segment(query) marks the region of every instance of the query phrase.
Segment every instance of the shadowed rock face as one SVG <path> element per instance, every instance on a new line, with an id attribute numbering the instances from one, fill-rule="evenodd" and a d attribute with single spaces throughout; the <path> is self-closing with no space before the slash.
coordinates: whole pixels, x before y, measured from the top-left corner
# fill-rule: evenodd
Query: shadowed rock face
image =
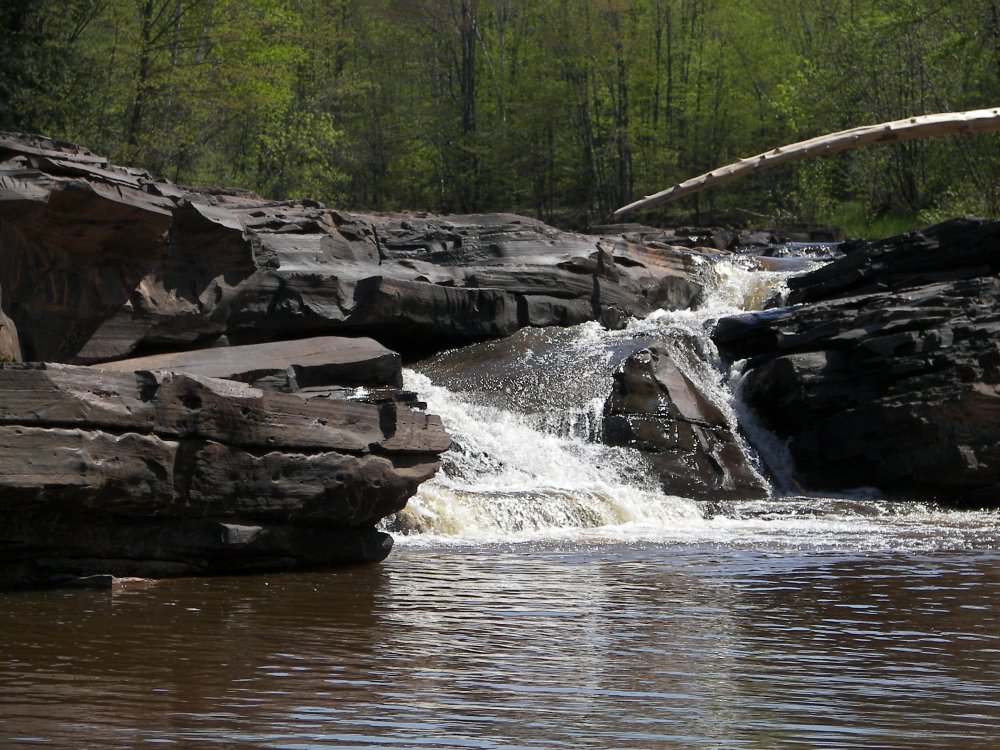
<path id="1" fill-rule="evenodd" d="M 615 375 L 613 390 L 605 405 L 604 418 L 604 441 L 609 444 L 631 447 L 641 451 L 659 475 L 664 492 L 702 500 L 742 499 L 767 496 L 767 485 L 754 469 L 724 414 L 676 362 L 671 347 L 692 347 L 692 342 L 676 340 L 669 343 L 657 343 L 629 358 Z"/>
<path id="2" fill-rule="evenodd" d="M 19 334 L 22 359 L 89 364 L 159 351 L 204 347 L 223 336 L 235 344 L 328 334 L 369 335 L 397 349 L 424 353 L 475 340 L 505 336 L 524 326 L 569 325 L 593 319 L 613 325 L 661 307 L 689 307 L 701 294 L 694 251 L 666 245 L 561 232 L 536 221 L 511 215 L 433 217 L 348 214 L 326 209 L 316 202 L 273 203 L 246 193 L 182 190 L 139 171 L 119 168 L 86 151 L 47 140 L 0 134 L 0 279 L 4 311 Z"/>
<path id="3" fill-rule="evenodd" d="M 789 303 L 793 304 L 913 288 L 944 281 L 951 281 L 997 275 L 1000 271 L 1000 222 L 965 218 L 956 218 L 917 232 L 874 241 L 857 241 L 848 245 L 848 256 L 812 272 L 789 280 Z"/>
<path id="4" fill-rule="evenodd" d="M 232 381 L 187 374 L 145 370 L 121 372 L 63 365 L 2 365 L 0 377 L 0 586 L 29 585 L 96 573 L 133 576 L 279 569 L 381 559 L 390 551 L 391 539 L 375 530 L 376 521 L 401 509 L 420 483 L 436 473 L 439 455 L 451 444 L 438 419 L 391 402 L 368 403 L 268 391 Z"/>
<path id="5" fill-rule="evenodd" d="M 746 359 L 743 396 L 778 436 L 787 439 L 799 482 L 809 490 L 839 491 L 873 486 L 895 497 L 929 499 L 960 506 L 996 506 L 1000 499 L 1000 325 L 1000 222 L 962 219 L 935 226 L 923 232 L 862 244 L 845 258 L 815 272 L 793 279 L 791 299 L 804 304 L 720 320 L 713 337 L 721 352 L 732 360 Z"/>

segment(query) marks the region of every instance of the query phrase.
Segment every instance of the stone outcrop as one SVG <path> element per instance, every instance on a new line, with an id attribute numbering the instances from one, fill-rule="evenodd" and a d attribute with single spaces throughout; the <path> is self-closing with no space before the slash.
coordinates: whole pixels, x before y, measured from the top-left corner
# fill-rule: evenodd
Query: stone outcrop
<path id="1" fill-rule="evenodd" d="M 844 244 L 849 255 L 838 262 L 789 280 L 789 303 L 794 304 L 881 292 L 889 292 L 913 288 L 933 283 L 997 275 L 1000 271 L 1000 222 L 963 218 L 956 218 L 921 231 L 874 241 L 858 241 Z"/>
<path id="2" fill-rule="evenodd" d="M 620 235 L 632 242 L 664 247 L 704 248 L 719 251 L 729 249 L 734 241 L 734 234 L 728 230 L 716 227 L 672 227 L 668 228 L 652 227 L 636 223 L 621 223 L 595 226 L 590 229 L 592 233 L 608 235 Z"/>
<path id="3" fill-rule="evenodd" d="M 268 389 L 305 395 L 354 395 L 359 387 L 364 389 L 363 399 L 371 401 L 374 393 L 396 396 L 403 385 L 400 355 L 369 338 L 316 337 L 263 343 L 246 346 L 222 346 L 206 349 L 167 353 L 103 363 L 91 367 L 129 372 L 144 370 L 156 370 L 233 380 Z"/>
<path id="4" fill-rule="evenodd" d="M 667 342 L 657 343 L 629 358 L 614 376 L 613 390 L 605 405 L 603 425 L 604 440 L 607 444 L 631 447 L 641 451 L 658 475 L 665 493 L 712 501 L 765 497 L 768 493 L 767 484 L 753 467 L 741 442 L 723 411 L 678 361 L 675 352 L 682 349 L 690 352 L 695 342 L 675 336 Z"/>
<path id="5" fill-rule="evenodd" d="M 792 306 L 720 320 L 713 337 L 721 352 L 731 360 L 744 360 L 743 397 L 777 436 L 787 441 L 798 483 L 809 490 L 840 491 L 869 486 L 895 497 L 934 500 L 956 506 L 997 505 L 1000 492 L 1000 307 L 1000 222 L 959 219 L 920 232 L 870 243 L 858 243 L 846 257 L 818 270 L 790 280 Z"/>
<path id="6" fill-rule="evenodd" d="M 37 136 L 0 134 L 0 362 L 46 362 L 0 369 L 0 585 L 51 581 L 75 575 L 163 575 L 271 569 L 381 558 L 391 541 L 374 530 L 376 521 L 396 511 L 435 470 L 450 440 L 436 419 L 413 410 L 418 395 L 401 391 L 400 352 L 425 354 L 463 343 L 505 337 L 525 327 L 565 326 L 595 320 L 613 328 L 660 307 L 687 308 L 700 299 L 704 249 L 630 237 L 573 234 L 515 215 L 452 216 L 351 214 L 328 209 L 316 201 L 271 202 L 245 191 L 181 188 L 136 169 L 121 168 L 84 149 Z"/>
<path id="7" fill-rule="evenodd" d="M 559 231 L 531 219 L 503 214 L 485 216 L 367 215 L 332 211 L 313 201 L 273 203 L 244 192 L 187 190 L 154 179 L 143 171 L 116 167 L 90 152 L 43 139 L 0 134 L 0 270 L 3 310 L 19 335 L 20 359 L 90 364 L 168 350 L 206 347 L 223 337 L 234 344 L 330 334 L 367 335 L 399 350 L 424 353 L 471 341 L 504 336 L 524 326 L 569 325 L 593 319 L 617 326 L 629 315 L 643 315 L 659 307 L 689 307 L 700 297 L 698 251 L 616 237 L 596 237 Z"/>
<path id="8" fill-rule="evenodd" d="M 401 509 L 420 483 L 433 476 L 450 441 L 438 419 L 390 401 L 373 403 L 279 392 L 187 372 L 104 370 L 58 364 L 0 365 L 0 586 L 33 585 L 100 573 L 121 576 L 157 576 L 286 569 L 382 559 L 391 547 L 391 539 L 374 528 L 380 519 Z"/>

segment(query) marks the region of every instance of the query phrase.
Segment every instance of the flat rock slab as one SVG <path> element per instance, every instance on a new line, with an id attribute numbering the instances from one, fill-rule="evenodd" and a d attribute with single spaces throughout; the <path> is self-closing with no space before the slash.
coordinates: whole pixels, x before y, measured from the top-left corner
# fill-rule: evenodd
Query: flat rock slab
<path id="1" fill-rule="evenodd" d="M 102 369 L 130 372 L 141 370 L 159 370 L 232 380 L 287 391 L 330 385 L 398 388 L 402 386 L 401 357 L 370 338 L 316 337 L 305 339 L 289 340 L 161 354 L 115 361 L 97 365 Z"/>

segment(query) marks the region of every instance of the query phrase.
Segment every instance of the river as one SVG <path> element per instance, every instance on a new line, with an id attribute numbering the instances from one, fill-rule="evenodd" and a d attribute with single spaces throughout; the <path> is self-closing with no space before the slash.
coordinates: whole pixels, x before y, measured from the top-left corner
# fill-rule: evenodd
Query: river
<path id="1" fill-rule="evenodd" d="M 0 746 L 348 748 L 994 748 L 1000 745 L 1000 513 L 953 511 L 868 497 L 801 497 L 782 484 L 782 451 L 750 427 L 750 457 L 777 471 L 780 486 L 770 499 L 710 504 L 664 494 L 646 475 L 635 453 L 599 444 L 600 408 L 614 368 L 643 342 L 675 330 L 702 335 L 711 317 L 745 307 L 779 281 L 727 264 L 712 297 L 699 313 L 658 314 L 616 333 L 594 327 L 524 332 L 514 339 L 441 355 L 407 373 L 407 381 L 443 419 L 457 441 L 441 472 L 388 527 L 397 535 L 396 548 L 385 563 L 327 572 L 174 580 L 111 591 L 59 590 L 0 594 Z M 708 345 L 686 366 L 734 420 L 741 409 L 731 392 L 740 374 L 721 372 Z"/>

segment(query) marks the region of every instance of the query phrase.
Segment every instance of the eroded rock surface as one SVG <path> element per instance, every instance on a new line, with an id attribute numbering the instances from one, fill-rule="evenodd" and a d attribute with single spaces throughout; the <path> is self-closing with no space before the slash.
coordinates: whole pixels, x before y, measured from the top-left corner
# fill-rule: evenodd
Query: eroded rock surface
<path id="1" fill-rule="evenodd" d="M 375 530 L 376 521 L 401 509 L 417 487 L 437 471 L 439 454 L 451 444 L 438 419 L 390 402 L 376 404 L 275 392 L 235 382 L 196 375 L 146 370 L 121 372 L 63 365 L 7 365 L 0 367 L 0 586 L 30 585 L 101 573 L 122 576 L 147 576 L 283 569 L 382 559 L 391 547 L 391 538 Z"/>
<path id="2" fill-rule="evenodd" d="M 0 371 L 1 582 L 96 574 L 150 575 L 284 567 L 378 558 L 388 549 L 373 524 L 402 507 L 419 482 L 431 476 L 450 440 L 437 421 L 408 407 L 417 397 L 402 390 L 399 351 L 424 354 L 459 344 L 508 336 L 519 329 L 597 321 L 611 328 L 658 308 L 691 307 L 701 296 L 702 249 L 672 245 L 665 236 L 592 236 L 559 231 L 537 221 L 507 214 L 460 216 L 347 214 L 311 201 L 272 203 L 245 191 L 183 189 L 135 169 L 120 168 L 84 149 L 36 136 L 0 134 L 0 354 L 3 360 L 91 365 L 100 369 L 36 365 Z M 697 245 L 694 235 L 677 244 Z"/>
<path id="3" fill-rule="evenodd" d="M 426 353 L 469 341 L 505 336 L 524 326 L 569 325 L 593 319 L 617 326 L 629 315 L 643 315 L 659 307 L 688 307 L 698 300 L 702 289 L 698 277 L 700 252 L 636 238 L 588 236 L 559 231 L 536 221 L 513 215 L 453 216 L 346 214 L 313 202 L 273 203 L 247 193 L 186 190 L 154 179 L 144 172 L 116 167 L 90 152 L 44 139 L 5 134 L 0 136 L 0 277 L 4 311 L 20 335 L 21 359 L 90 364 L 158 351 L 207 347 L 224 335 L 233 344 L 330 334 L 368 335 L 396 349 Z"/>
<path id="4" fill-rule="evenodd" d="M 839 491 L 872 486 L 894 497 L 928 499 L 959 506 L 1000 505 L 1000 276 L 1000 222 L 960 218 L 921 232 L 859 245 L 844 259 L 790 281 L 794 306 L 722 319 L 713 337 L 720 350 L 731 360 L 746 359 L 743 394 L 748 403 L 780 438 L 787 440 L 799 483 L 810 490 Z"/>
<path id="5" fill-rule="evenodd" d="M 668 343 L 657 343 L 629 358 L 615 375 L 612 393 L 606 402 L 604 414 L 604 443 L 635 448 L 642 452 L 659 476 L 664 492 L 702 500 L 742 499 L 767 496 L 767 484 L 753 467 L 740 440 L 734 433 L 727 417 L 696 380 L 692 379 L 678 363 L 676 353 L 678 349 L 692 349 L 694 341 L 674 338 Z"/>
<path id="6" fill-rule="evenodd" d="M 377 520 L 398 510 L 435 468 L 450 440 L 436 420 L 407 408 L 415 396 L 401 391 L 400 356 L 384 346 L 424 353 L 459 343 L 506 336 L 525 326 L 569 325 L 593 319 L 612 326 L 661 306 L 688 306 L 700 296 L 698 252 L 561 232 L 534 220 L 513 216 L 347 215 L 312 201 L 273 203 L 247 192 L 182 189 L 137 170 L 117 167 L 87 150 L 39 137 L 0 133 L 0 354 L 3 360 L 105 365 L 100 371 L 39 365 L 0 372 L 1 583 L 40 582 L 72 574 L 152 575 L 286 567 L 381 558 L 389 542 L 373 530 Z"/>
<path id="7" fill-rule="evenodd" d="M 242 346 L 219 346 L 207 349 L 167 353 L 103 363 L 94 367 L 128 372 L 142 370 L 157 370 L 233 380 L 274 390 L 315 395 L 319 391 L 329 394 L 336 392 L 352 393 L 358 388 L 377 391 L 395 391 L 402 387 L 401 357 L 370 338 L 315 337 Z"/>

